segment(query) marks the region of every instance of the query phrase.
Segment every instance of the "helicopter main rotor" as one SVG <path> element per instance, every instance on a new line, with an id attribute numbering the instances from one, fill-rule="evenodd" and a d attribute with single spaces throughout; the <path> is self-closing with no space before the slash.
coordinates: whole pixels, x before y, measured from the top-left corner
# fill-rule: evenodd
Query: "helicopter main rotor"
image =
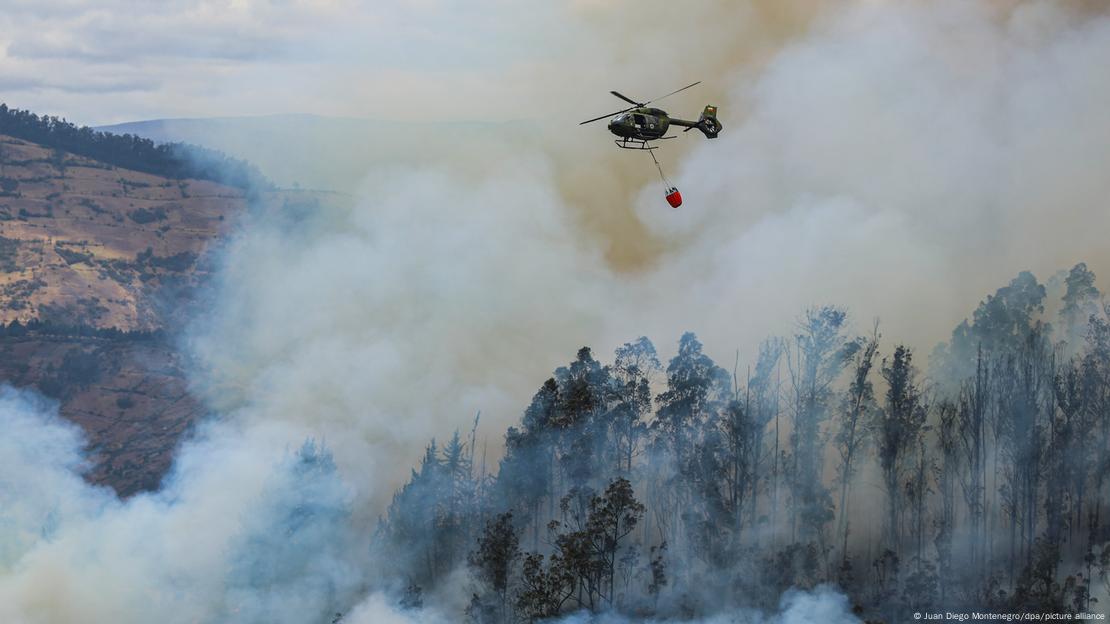
<path id="1" fill-rule="evenodd" d="M 641 103 L 633 100 L 625 96 L 614 90 L 609 93 L 631 104 L 635 107 L 642 107 L 646 106 L 648 102 Z"/>
<path id="2" fill-rule="evenodd" d="M 594 118 L 580 123 L 580 125 L 583 125 L 611 117 L 637 108 L 641 108 L 647 105 L 683 91 L 699 84 L 702 81 L 698 81 L 664 95 L 645 102 L 638 102 L 614 90 L 610 92 L 614 96 L 627 102 L 633 105 L 633 106 L 611 113 Z"/>

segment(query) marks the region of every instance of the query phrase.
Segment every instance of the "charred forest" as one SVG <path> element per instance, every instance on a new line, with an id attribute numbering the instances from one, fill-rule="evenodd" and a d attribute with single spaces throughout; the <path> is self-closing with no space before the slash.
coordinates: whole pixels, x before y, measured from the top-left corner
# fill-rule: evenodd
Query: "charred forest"
<path id="1" fill-rule="evenodd" d="M 945 342 L 925 351 L 882 334 L 882 323 L 850 318 L 846 307 L 820 306 L 800 311 L 790 335 L 765 339 L 753 361 L 714 362 L 693 333 L 684 334 L 668 362 L 644 336 L 622 346 L 607 360 L 585 347 L 541 385 L 516 425 L 504 432 L 504 456 L 490 463 L 474 430 L 431 443 L 377 526 L 373 544 L 404 607 L 418 610 L 430 594 L 460 593 L 466 606 L 458 619 L 480 623 L 534 622 L 582 611 L 637 618 L 688 619 L 739 609 L 774 610 L 785 592 L 830 588 L 847 596 L 850 609 L 864 622 L 908 621 L 913 612 L 976 610 L 999 613 L 1095 611 L 1110 582 L 1110 312 L 1085 264 L 1080 264 L 1043 284 L 1026 271 L 985 299 Z"/>

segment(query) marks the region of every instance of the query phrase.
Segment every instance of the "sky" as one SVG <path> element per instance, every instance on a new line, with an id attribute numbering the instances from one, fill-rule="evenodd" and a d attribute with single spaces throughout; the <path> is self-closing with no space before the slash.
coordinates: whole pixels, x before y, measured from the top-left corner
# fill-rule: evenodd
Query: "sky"
<path id="1" fill-rule="evenodd" d="M 194 0 L 140 1 L 8 0 L 0 17 L 0 90 L 9 104 L 64 116 L 78 123 L 97 125 L 142 119 L 296 113 L 409 120 L 519 118 L 536 116 L 538 100 L 523 95 L 518 84 L 552 72 L 556 80 L 595 72 L 588 65 L 572 70 L 568 60 L 583 57 L 563 44 L 557 24 L 591 11 L 590 3 L 433 0 L 370 2 L 351 0 Z"/>
<path id="2" fill-rule="evenodd" d="M 9 105 L 62 116 L 78 124 L 100 125 L 155 118 L 230 116 L 294 113 L 410 121 L 529 119 L 582 120 L 614 109 L 608 89 L 628 91 L 635 97 L 652 97 L 699 79 L 713 85 L 714 72 L 753 52 L 775 46 L 832 3 L 809 0 L 736 2 L 636 3 L 619 0 L 397 0 L 389 2 L 358 0 L 100 0 L 6 0 L 0 19 L 0 91 Z"/>

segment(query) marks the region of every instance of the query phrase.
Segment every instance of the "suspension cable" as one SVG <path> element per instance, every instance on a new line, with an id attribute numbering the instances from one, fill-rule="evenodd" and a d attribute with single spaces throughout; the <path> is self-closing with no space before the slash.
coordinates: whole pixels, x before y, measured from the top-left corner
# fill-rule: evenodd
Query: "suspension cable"
<path id="1" fill-rule="evenodd" d="M 648 150 L 656 166 L 658 171 L 668 193 L 673 187 L 670 182 L 666 177 L 659 162 L 655 156 L 653 150 Z"/>

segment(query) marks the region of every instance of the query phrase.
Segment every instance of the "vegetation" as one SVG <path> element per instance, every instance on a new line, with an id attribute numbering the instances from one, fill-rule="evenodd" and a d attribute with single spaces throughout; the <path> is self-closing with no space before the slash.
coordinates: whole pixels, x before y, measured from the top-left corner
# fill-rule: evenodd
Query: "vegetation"
<path id="1" fill-rule="evenodd" d="M 474 435 L 464 441 L 457 432 L 443 449 L 433 442 L 381 522 L 375 543 L 413 597 L 453 581 L 459 568 L 468 571 L 471 599 L 465 615 L 472 623 L 531 622 L 581 609 L 663 619 L 694 617 L 739 607 L 774 608 L 784 590 L 832 583 L 848 594 L 859 614 L 875 621 L 909 621 L 914 611 L 1075 612 L 1091 610 L 1093 591 L 1110 576 L 1110 322 L 1092 273 L 1081 263 L 1059 280 L 1065 291 L 1058 307 L 1032 275 L 1024 272 L 981 304 L 931 356 L 928 376 L 918 368 L 918 353 L 906 345 L 883 346 L 877 326 L 869 337 L 852 336 L 845 311 L 832 306 L 804 311 L 793 337 L 768 339 L 746 375 L 717 366 L 693 334 L 682 335 L 676 355 L 664 366 L 646 337 L 622 346 L 606 366 L 586 347 L 539 388 L 518 424 L 505 433 L 505 455 L 495 476 L 474 463 Z"/>
<path id="2" fill-rule="evenodd" d="M 0 236 L 0 271 L 7 272 L 11 272 L 17 270 L 18 266 L 16 262 L 18 252 L 21 245 L 21 241 L 17 239 Z"/>
<path id="3" fill-rule="evenodd" d="M 165 339 L 165 332 L 160 329 L 151 331 L 139 330 L 121 330 L 115 327 L 101 328 L 85 325 L 75 325 L 56 322 L 49 320 L 32 319 L 25 323 L 15 320 L 5 324 L 0 322 L 0 337 L 22 338 L 31 337 L 55 337 L 72 338 L 76 337 L 93 338 L 112 341 L 159 341 Z"/>
<path id="4" fill-rule="evenodd" d="M 86 126 L 78 126 L 53 116 L 39 116 L 29 111 L 9 108 L 0 102 L 0 133 L 35 143 L 54 150 L 52 161 L 65 176 L 65 151 L 115 166 L 175 179 L 196 179 L 209 180 L 246 190 L 268 188 L 272 186 L 255 167 L 243 161 L 231 158 L 217 151 L 182 143 L 157 144 L 149 139 L 129 134 L 119 135 L 94 130 Z M 16 187 L 7 182 L 1 185 L 5 192 L 13 192 Z"/>

